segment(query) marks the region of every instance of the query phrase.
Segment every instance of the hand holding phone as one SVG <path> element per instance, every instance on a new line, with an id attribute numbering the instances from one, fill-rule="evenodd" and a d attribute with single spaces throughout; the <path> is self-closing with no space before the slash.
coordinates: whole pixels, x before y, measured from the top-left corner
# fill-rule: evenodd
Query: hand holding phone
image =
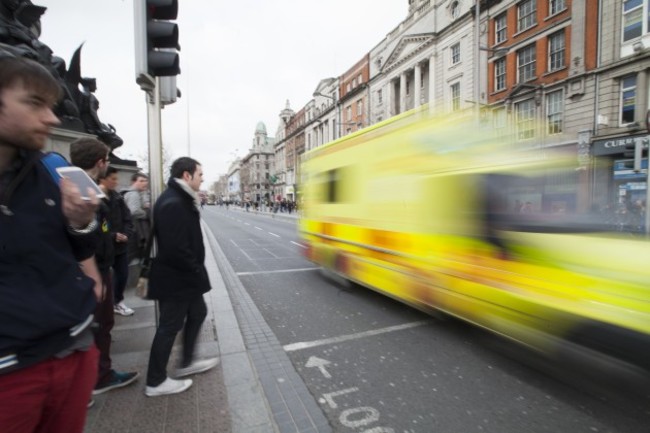
<path id="1" fill-rule="evenodd" d="M 90 201 L 91 197 L 88 190 L 92 190 L 95 194 L 97 198 L 104 198 L 105 194 L 90 176 L 82 169 L 78 167 L 68 166 L 70 167 L 60 167 L 56 168 L 57 172 L 63 177 L 74 183 L 80 191 L 81 199 Z"/>

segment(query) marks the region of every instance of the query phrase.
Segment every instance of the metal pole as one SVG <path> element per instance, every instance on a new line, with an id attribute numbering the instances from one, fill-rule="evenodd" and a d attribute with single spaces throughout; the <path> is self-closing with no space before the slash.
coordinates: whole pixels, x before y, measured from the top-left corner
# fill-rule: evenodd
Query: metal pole
<path id="1" fill-rule="evenodd" d="M 476 0 L 475 11 L 475 60 L 474 58 L 475 64 L 474 91 L 475 96 L 474 107 L 475 122 L 478 124 L 479 122 L 480 110 L 480 82 L 479 84 L 480 76 L 480 4 L 480 0 Z"/>
<path id="2" fill-rule="evenodd" d="M 160 87 L 160 78 L 155 76 L 155 84 L 152 90 L 152 97 L 148 99 L 148 122 L 149 154 L 149 170 L 151 198 L 151 204 L 153 205 L 162 192 L 163 183 L 162 168 L 162 149 L 161 126 L 161 110 Z"/>
<path id="3" fill-rule="evenodd" d="M 645 229 L 646 237 L 650 239 L 650 212 L 648 211 L 648 207 L 650 199 L 650 150 L 649 148 L 648 162 L 648 166 L 646 169 L 646 190 L 645 213 Z M 641 163 L 642 165 L 642 160 Z"/>

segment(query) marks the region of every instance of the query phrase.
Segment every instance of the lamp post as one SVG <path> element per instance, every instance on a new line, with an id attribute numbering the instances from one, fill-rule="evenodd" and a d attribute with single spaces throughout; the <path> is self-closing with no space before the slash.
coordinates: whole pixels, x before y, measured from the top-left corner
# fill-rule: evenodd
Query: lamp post
<path id="1" fill-rule="evenodd" d="M 340 104 L 338 100 L 334 97 L 327 95 L 324 94 L 320 92 L 313 92 L 313 97 L 321 96 L 326 98 L 332 100 L 335 105 L 336 103 L 337 109 L 337 127 L 338 131 L 337 132 L 337 136 L 333 138 L 335 139 L 340 138 L 341 134 L 340 113 Z"/>

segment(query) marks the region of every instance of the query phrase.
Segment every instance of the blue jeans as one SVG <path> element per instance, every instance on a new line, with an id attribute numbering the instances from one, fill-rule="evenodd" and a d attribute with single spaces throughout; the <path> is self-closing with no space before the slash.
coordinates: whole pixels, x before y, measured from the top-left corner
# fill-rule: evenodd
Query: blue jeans
<path id="1" fill-rule="evenodd" d="M 207 307 L 201 294 L 190 300 L 158 300 L 160 314 L 158 327 L 152 344 L 147 375 L 147 386 L 156 387 L 167 379 L 167 366 L 175 338 L 178 332 L 183 328 L 183 345 L 181 367 L 189 366 L 192 362 L 197 338 L 203 322 L 207 315 Z"/>

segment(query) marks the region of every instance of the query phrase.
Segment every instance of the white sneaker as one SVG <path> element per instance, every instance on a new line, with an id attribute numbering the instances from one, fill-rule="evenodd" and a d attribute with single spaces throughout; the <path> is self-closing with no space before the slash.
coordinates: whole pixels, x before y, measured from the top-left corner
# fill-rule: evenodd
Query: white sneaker
<path id="1" fill-rule="evenodd" d="M 178 368 L 175 373 L 175 377 L 179 378 L 187 376 L 204 372 L 209 370 L 219 364 L 220 358 L 216 357 L 207 359 L 194 361 L 190 366 L 182 368 Z"/>
<path id="2" fill-rule="evenodd" d="M 191 379 L 178 380 L 172 379 L 168 377 L 166 380 L 156 387 L 146 386 L 145 393 L 146 396 L 152 397 L 175 394 L 182 392 L 188 389 L 193 383 Z"/>
<path id="3" fill-rule="evenodd" d="M 119 314 L 123 316 L 130 316 L 134 314 L 134 310 L 125 305 L 123 301 L 118 304 L 114 305 L 114 313 Z"/>

